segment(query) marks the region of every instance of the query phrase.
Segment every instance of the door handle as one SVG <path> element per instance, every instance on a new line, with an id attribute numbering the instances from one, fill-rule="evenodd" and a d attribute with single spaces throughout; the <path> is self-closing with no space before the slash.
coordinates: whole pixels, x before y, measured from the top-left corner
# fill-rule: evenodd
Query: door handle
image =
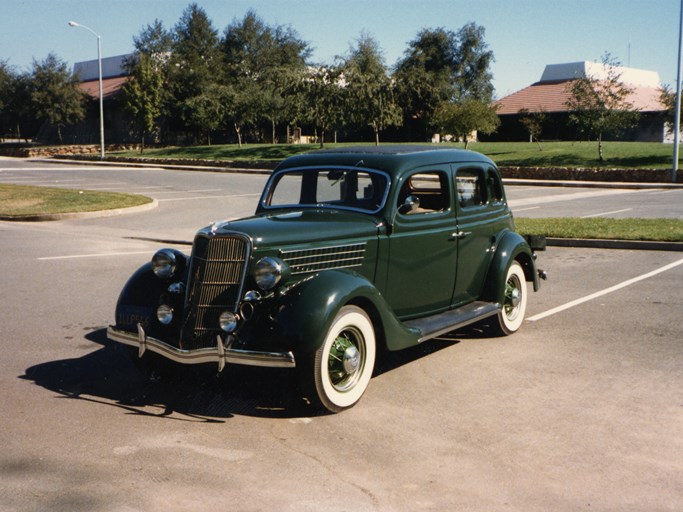
<path id="1" fill-rule="evenodd" d="M 450 240 L 457 240 L 462 239 L 466 237 L 472 233 L 470 232 L 458 231 L 453 233 L 452 232 Z"/>

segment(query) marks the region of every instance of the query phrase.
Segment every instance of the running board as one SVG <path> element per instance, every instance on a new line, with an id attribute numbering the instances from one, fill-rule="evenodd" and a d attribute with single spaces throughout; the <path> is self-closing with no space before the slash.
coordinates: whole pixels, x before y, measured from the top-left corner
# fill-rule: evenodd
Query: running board
<path id="1" fill-rule="evenodd" d="M 460 328 L 497 314 L 501 308 L 501 304 L 478 301 L 476 301 L 461 307 L 428 317 L 407 321 L 403 323 L 410 327 L 418 329 L 421 333 L 418 341 L 421 342 L 434 338 L 446 333 Z"/>

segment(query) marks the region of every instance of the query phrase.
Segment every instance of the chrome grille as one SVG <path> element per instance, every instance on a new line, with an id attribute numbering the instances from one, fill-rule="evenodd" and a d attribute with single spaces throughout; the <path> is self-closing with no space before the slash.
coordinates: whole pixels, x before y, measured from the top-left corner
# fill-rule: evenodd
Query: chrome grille
<path id="1" fill-rule="evenodd" d="M 250 255 L 251 249 L 248 239 L 240 236 L 214 237 L 198 235 L 194 242 L 189 280 L 187 306 L 188 315 L 184 324 L 182 336 L 182 346 L 188 349 L 215 345 L 215 337 L 220 331 L 218 319 L 221 312 L 227 310 L 236 311 L 241 297 L 247 262 Z"/>
<path id="2" fill-rule="evenodd" d="M 323 270 L 356 267 L 362 265 L 365 253 L 366 242 L 361 243 L 310 249 L 283 251 L 280 252 L 280 256 L 289 266 L 293 275 Z"/>

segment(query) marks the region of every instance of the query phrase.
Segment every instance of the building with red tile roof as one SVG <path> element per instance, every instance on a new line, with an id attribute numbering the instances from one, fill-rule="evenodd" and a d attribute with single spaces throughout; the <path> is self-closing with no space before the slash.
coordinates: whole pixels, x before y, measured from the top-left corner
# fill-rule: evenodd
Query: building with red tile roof
<path id="1" fill-rule="evenodd" d="M 486 140 L 529 140 L 529 134 L 520 122 L 520 110 L 525 109 L 532 113 L 537 112 L 545 112 L 543 139 L 572 140 L 576 137 L 567 122 L 570 112 L 567 103 L 571 95 L 571 84 L 575 79 L 587 77 L 607 77 L 607 70 L 604 64 L 591 62 L 576 62 L 572 63 L 547 65 L 540 81 L 505 97 L 496 102 L 501 123 L 500 129 Z M 666 110 L 660 101 L 660 87 L 659 76 L 657 72 L 617 66 L 616 70 L 621 81 L 633 90 L 627 101 L 642 114 L 638 127 L 630 131 L 623 140 L 652 141 L 664 142 L 666 133 L 662 113 Z"/>

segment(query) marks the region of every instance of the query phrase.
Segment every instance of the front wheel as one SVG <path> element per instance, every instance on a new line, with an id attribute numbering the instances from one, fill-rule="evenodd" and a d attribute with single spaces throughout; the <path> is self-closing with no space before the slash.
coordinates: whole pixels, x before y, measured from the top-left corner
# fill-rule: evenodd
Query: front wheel
<path id="1" fill-rule="evenodd" d="M 305 376 L 308 381 L 312 378 L 310 397 L 315 403 L 331 412 L 339 412 L 352 406 L 360 400 L 368 385 L 373 372 L 376 355 L 376 346 L 374 329 L 371 320 L 363 310 L 354 306 L 345 306 L 340 311 L 332 323 L 321 346 L 313 355 L 311 374 Z"/>
<path id="2" fill-rule="evenodd" d="M 527 302 L 527 292 L 525 275 L 521 265 L 515 260 L 507 271 L 505 282 L 504 297 L 502 308 L 498 314 L 497 331 L 502 335 L 509 335 L 517 331 L 521 326 L 524 320 Z"/>

